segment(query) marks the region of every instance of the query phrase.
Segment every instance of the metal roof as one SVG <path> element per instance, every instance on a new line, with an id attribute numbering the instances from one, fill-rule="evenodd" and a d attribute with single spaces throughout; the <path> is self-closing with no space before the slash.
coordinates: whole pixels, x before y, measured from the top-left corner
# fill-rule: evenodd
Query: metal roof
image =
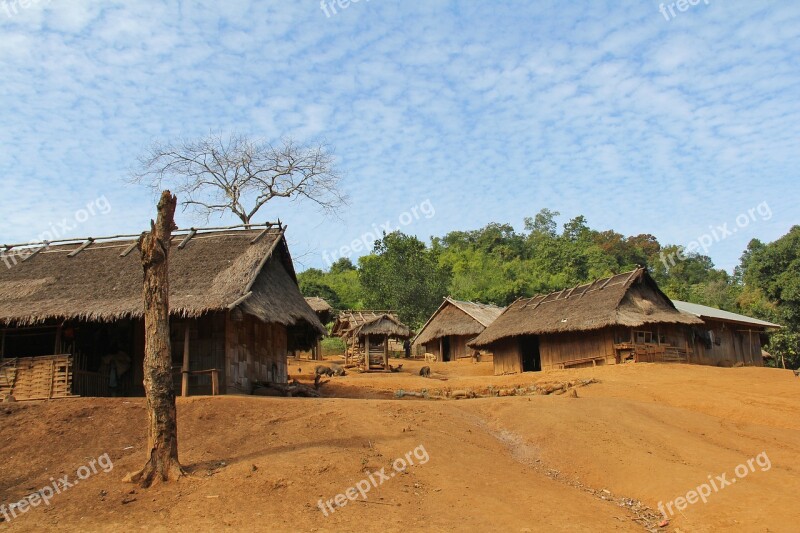
<path id="1" fill-rule="evenodd" d="M 703 305 L 676 300 L 671 300 L 679 311 L 702 318 L 706 318 L 734 322 L 747 325 L 752 325 L 767 328 L 782 328 L 782 326 L 758 319 Z"/>

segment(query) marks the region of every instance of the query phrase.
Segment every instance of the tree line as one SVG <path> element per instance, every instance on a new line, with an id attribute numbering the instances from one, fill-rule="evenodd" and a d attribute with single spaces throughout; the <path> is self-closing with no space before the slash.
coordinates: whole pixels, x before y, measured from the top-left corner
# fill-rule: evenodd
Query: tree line
<path id="1" fill-rule="evenodd" d="M 785 328 L 771 335 L 767 349 L 794 368 L 800 365 L 800 226 L 794 226 L 788 233 L 772 243 L 764 243 L 756 239 L 751 240 L 733 273 L 715 267 L 710 257 L 696 252 L 690 253 L 673 244 L 661 244 L 655 236 L 647 234 L 626 236 L 612 230 L 602 231 L 590 228 L 584 216 L 578 216 L 559 226 L 556 220 L 560 213 L 544 209 L 533 217 L 524 219 L 524 231 L 518 231 L 510 224 L 491 223 L 479 230 L 450 232 L 427 243 L 400 232 L 385 234 L 375 242 L 373 250 L 354 263 L 348 258 L 339 259 L 327 270 L 311 268 L 298 275 L 303 295 L 323 297 L 337 309 L 394 309 L 412 328 L 419 328 L 440 304 L 444 296 L 505 306 L 517 299 L 555 291 L 643 266 L 647 267 L 663 291 L 671 298 L 720 308 L 781 324 Z"/>

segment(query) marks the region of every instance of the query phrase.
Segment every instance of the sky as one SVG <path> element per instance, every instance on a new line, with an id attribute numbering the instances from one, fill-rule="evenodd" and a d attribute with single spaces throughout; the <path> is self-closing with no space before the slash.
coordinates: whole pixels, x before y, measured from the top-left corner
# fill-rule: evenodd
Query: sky
<path id="1" fill-rule="evenodd" d="M 559 223 L 584 214 L 591 228 L 628 234 L 653 233 L 661 242 L 687 245 L 699 239 L 716 265 L 731 271 L 750 239 L 776 240 L 800 220 L 800 3 L 780 1 L 693 0 L 698 4 L 644 0 L 613 2 L 341 0 L 187 2 L 47 0 L 0 1 L 0 243 L 30 242 L 44 235 L 79 237 L 141 232 L 155 215 L 154 193 L 125 179 L 151 143 L 235 131 L 270 141 L 288 137 L 307 144 L 325 143 L 333 150 L 349 205 L 329 217 L 307 200 L 267 203 L 258 220 L 283 220 L 298 269 L 327 266 L 338 255 L 364 254 L 352 241 L 370 240 L 375 228 L 399 229 L 424 239 L 501 221 L 523 230 L 523 220 L 544 208 L 560 212 Z M 233 216 L 206 220 L 181 210 L 176 218 L 180 227 L 237 223 Z"/>

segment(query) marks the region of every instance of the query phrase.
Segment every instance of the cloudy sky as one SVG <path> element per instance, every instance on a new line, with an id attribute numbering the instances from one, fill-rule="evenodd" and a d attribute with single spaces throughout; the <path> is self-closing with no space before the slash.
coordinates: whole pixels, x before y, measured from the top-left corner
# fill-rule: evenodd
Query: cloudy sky
<path id="1" fill-rule="evenodd" d="M 309 143 L 326 142 L 334 149 L 350 204 L 338 218 L 326 218 L 314 205 L 295 201 L 268 206 L 259 219 L 283 219 L 299 267 L 322 266 L 335 250 L 387 222 L 424 239 L 456 229 L 475 229 L 489 222 L 508 222 L 521 230 L 524 219 L 545 207 L 561 212 L 561 222 L 583 213 L 593 228 L 654 234 L 663 242 L 686 244 L 723 225 L 738 231 L 711 245 L 708 253 L 717 265 L 731 270 L 750 238 L 774 240 L 800 221 L 800 3 L 780 1 L 701 0 L 684 11 L 650 0 L 607 2 L 368 0 L 323 9 L 318 0 L 192 2 L 27 0 L 0 2 L 0 242 L 27 242 L 52 229 L 74 237 L 141 232 L 155 211 L 151 192 L 124 180 L 139 154 L 155 139 L 192 138 L 214 132 L 238 131 L 271 140 L 287 136 Z M 181 227 L 205 222 L 180 212 Z M 94 204 L 94 216 L 81 211 Z"/>

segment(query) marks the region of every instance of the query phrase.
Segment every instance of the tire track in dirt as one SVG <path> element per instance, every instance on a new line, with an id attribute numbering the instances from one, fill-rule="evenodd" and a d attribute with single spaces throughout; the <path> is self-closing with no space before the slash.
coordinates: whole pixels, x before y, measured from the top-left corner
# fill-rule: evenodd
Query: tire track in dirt
<path id="1" fill-rule="evenodd" d="M 585 485 L 579 481 L 568 478 L 555 469 L 548 467 L 539 457 L 539 451 L 523 437 L 504 428 L 493 427 L 497 423 L 491 424 L 485 419 L 476 414 L 464 412 L 465 416 L 478 428 L 502 443 L 515 461 L 554 481 L 589 494 L 598 499 L 623 509 L 632 516 L 631 520 L 642 526 L 644 530 L 653 533 L 666 530 L 659 525 L 663 522 L 663 516 L 637 499 L 630 498 L 616 495 L 606 489 L 596 489 Z"/>

